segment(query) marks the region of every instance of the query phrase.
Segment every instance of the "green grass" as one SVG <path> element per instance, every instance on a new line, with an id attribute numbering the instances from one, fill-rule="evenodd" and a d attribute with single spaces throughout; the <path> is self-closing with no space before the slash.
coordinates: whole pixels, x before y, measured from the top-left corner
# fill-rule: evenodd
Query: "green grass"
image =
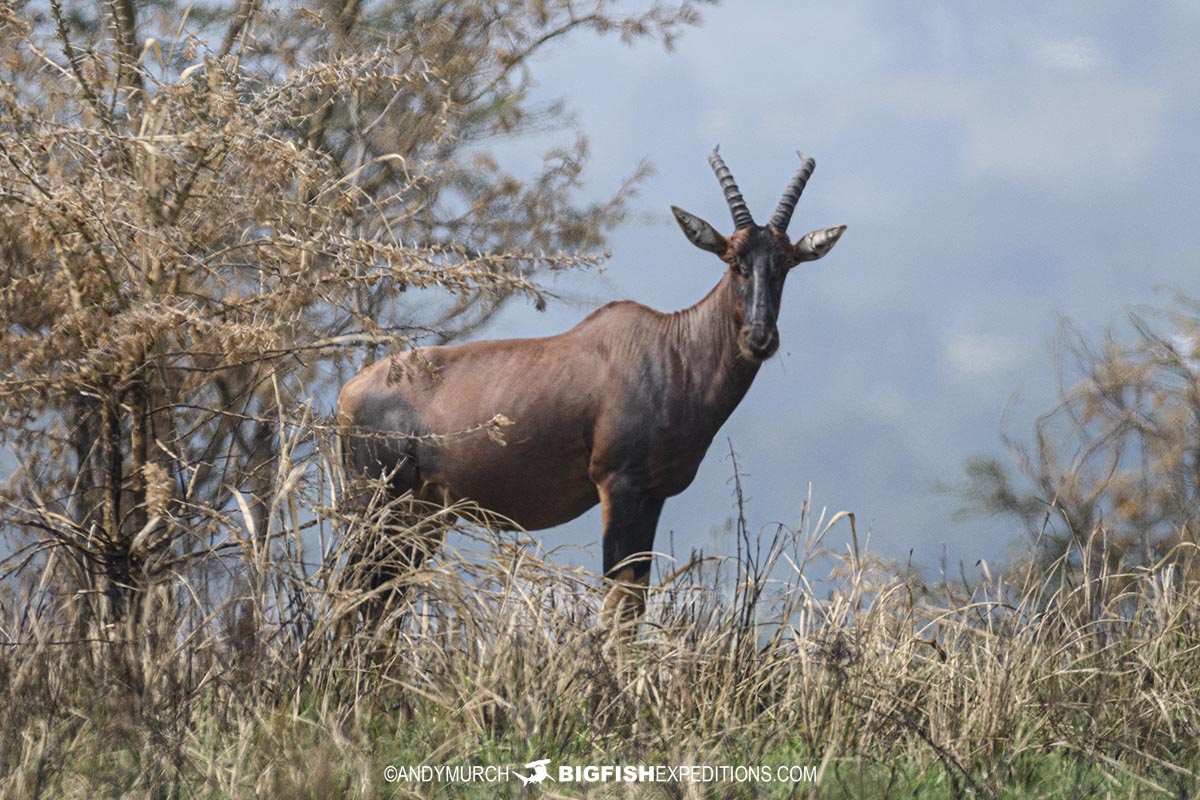
<path id="1" fill-rule="evenodd" d="M 334 549 L 315 573 L 293 555 L 286 527 L 270 547 L 248 546 L 196 571 L 164 574 L 144 593 L 138 617 L 101 623 L 49 559 L 33 562 L 6 587 L 0 619 L 0 797 L 38 798 L 770 797 L 1188 797 L 1200 792 L 1200 591 L 1184 551 L 1148 569 L 1085 564 L 1067 581 L 1054 582 L 1033 571 L 932 588 L 864 552 L 835 558 L 821 546 L 831 526 L 853 521 L 837 516 L 829 522 L 807 518 L 800 529 L 742 543 L 743 562 L 699 558 L 653 592 L 647 618 L 635 636 L 619 635 L 596 620 L 597 578 L 553 565 L 517 537 L 483 534 L 477 555 L 444 554 L 412 577 L 406 601 L 377 628 L 338 636 L 339 621 L 354 621 L 358 596 L 339 580 L 344 563 Z M 519 784 L 388 781 L 387 766 L 514 766 L 549 758 L 552 777 L 561 765 L 711 765 L 816 768 L 815 781 Z M 804 575 L 832 563 L 832 591 L 813 592 Z M 670 576 L 679 566 L 663 559 L 659 571 Z"/>

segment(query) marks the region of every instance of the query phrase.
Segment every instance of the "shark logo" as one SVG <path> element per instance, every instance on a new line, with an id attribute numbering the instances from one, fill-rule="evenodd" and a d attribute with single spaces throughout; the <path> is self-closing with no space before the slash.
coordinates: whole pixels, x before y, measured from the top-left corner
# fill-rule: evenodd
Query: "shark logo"
<path id="1" fill-rule="evenodd" d="M 533 773 L 527 777 L 518 773 L 514 773 L 522 782 L 524 785 L 539 784 L 546 780 L 549 776 L 546 765 L 550 762 L 550 759 L 541 759 L 524 764 L 524 768 L 533 769 Z"/>

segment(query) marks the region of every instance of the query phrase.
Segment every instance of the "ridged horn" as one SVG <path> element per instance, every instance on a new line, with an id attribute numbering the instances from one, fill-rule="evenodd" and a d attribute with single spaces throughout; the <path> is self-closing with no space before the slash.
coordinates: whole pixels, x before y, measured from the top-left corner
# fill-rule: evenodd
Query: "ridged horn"
<path id="1" fill-rule="evenodd" d="M 815 160 L 804 155 L 797 150 L 797 155 L 801 158 L 802 164 L 785 191 L 777 209 L 770 221 L 770 225 L 781 232 L 786 232 L 794 209 L 815 167 Z"/>
<path id="2" fill-rule="evenodd" d="M 754 226 L 755 224 L 741 193 L 728 168 L 719 154 L 719 146 L 715 146 L 709 158 L 710 163 L 719 181 L 732 215 L 736 230 Z"/>

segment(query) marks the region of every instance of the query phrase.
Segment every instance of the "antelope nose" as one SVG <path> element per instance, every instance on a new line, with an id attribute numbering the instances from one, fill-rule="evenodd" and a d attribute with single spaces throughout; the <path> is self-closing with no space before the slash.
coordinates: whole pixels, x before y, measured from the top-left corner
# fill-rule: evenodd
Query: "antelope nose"
<path id="1" fill-rule="evenodd" d="M 763 328 L 751 328 L 746 331 L 744 337 L 745 347 L 753 357 L 763 361 L 773 355 L 778 345 L 778 336 L 776 330 Z"/>
<path id="2" fill-rule="evenodd" d="M 745 337 L 746 345 L 753 350 L 760 351 L 767 349 L 769 346 L 773 337 L 771 332 L 765 329 L 758 328 L 754 328 L 747 331 Z"/>

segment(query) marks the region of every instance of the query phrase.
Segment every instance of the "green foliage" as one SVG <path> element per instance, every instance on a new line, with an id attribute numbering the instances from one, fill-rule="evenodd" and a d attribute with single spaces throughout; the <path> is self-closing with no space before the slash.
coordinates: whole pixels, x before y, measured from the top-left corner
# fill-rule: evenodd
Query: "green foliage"
<path id="1" fill-rule="evenodd" d="M 964 468 L 966 483 L 957 489 L 966 506 L 956 515 L 962 517 L 977 514 L 1007 514 L 1018 518 L 1027 529 L 1033 529 L 1044 515 L 1045 503 L 1030 495 L 1020 495 L 1013 486 L 1008 470 L 1000 460 L 991 457 L 978 456 L 969 458 Z"/>

